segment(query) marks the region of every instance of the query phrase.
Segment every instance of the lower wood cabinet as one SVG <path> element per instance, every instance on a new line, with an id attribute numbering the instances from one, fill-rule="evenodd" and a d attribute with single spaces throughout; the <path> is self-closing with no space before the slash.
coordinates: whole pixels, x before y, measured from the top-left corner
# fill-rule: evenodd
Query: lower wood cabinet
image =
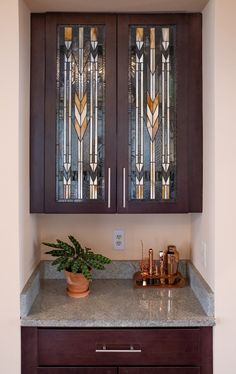
<path id="1" fill-rule="evenodd" d="M 196 328 L 137 328 L 95 329 L 22 327 L 22 374 L 94 374 L 180 374 L 212 374 L 212 327 Z"/>

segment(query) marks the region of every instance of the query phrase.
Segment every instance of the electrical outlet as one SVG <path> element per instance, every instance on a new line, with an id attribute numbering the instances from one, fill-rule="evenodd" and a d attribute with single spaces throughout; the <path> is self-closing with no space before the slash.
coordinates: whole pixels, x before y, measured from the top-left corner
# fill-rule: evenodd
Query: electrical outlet
<path id="1" fill-rule="evenodd" d="M 124 230 L 122 229 L 115 229 L 113 233 L 113 249 L 116 250 L 123 250 L 125 249 L 124 236 Z"/>
<path id="2" fill-rule="evenodd" d="M 202 241 L 201 244 L 201 259 L 202 263 L 205 268 L 207 267 L 207 245 L 205 241 Z"/>

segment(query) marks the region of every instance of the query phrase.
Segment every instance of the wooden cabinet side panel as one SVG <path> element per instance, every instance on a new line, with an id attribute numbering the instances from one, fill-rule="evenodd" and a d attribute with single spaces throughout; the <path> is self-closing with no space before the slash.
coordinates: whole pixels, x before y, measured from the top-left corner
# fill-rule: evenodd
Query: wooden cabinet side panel
<path id="1" fill-rule="evenodd" d="M 191 39 L 188 45 L 188 61 L 189 59 L 188 68 L 188 140 L 188 174 L 189 196 L 189 212 L 202 212 L 202 207 L 203 171 L 203 128 L 202 121 L 203 123 L 202 112 L 202 14 L 189 14 L 189 30 L 188 34 Z"/>
<path id="2" fill-rule="evenodd" d="M 212 374 L 213 372 L 213 343 L 212 328 L 210 327 L 201 328 L 201 374 Z"/>
<path id="3" fill-rule="evenodd" d="M 31 19 L 31 67 L 30 90 L 30 213 L 42 213 L 44 210 L 44 110 L 45 88 L 45 15 L 41 14 L 32 14 Z"/>
<path id="4" fill-rule="evenodd" d="M 38 331 L 36 327 L 22 327 L 21 330 L 21 374 L 36 374 L 37 372 L 36 370 L 38 362 L 38 352 L 37 333 Z"/>

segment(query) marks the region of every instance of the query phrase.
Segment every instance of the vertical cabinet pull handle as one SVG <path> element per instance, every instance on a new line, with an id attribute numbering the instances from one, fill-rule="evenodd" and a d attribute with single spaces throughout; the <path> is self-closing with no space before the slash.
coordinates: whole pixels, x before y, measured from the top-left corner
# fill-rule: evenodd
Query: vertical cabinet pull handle
<path id="1" fill-rule="evenodd" d="M 127 169 L 123 168 L 123 208 L 127 207 L 126 206 L 126 170 Z"/>
<path id="2" fill-rule="evenodd" d="M 111 208 L 111 168 L 108 168 L 108 208 Z"/>

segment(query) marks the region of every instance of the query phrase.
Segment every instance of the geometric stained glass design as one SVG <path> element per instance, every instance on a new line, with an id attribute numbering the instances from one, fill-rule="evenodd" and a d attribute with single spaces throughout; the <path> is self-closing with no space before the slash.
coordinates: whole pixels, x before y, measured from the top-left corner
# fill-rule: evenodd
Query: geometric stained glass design
<path id="1" fill-rule="evenodd" d="M 87 200 L 104 200 L 104 153 L 105 131 L 105 32 L 104 26 L 72 25 L 59 25 L 57 31 L 57 104 L 56 127 L 56 198 L 57 202 L 77 202 Z"/>
<path id="2" fill-rule="evenodd" d="M 176 81 L 175 58 L 175 26 L 158 26 L 130 26 L 129 31 L 129 145 L 129 199 L 165 201 L 174 201 L 176 197 Z"/>

